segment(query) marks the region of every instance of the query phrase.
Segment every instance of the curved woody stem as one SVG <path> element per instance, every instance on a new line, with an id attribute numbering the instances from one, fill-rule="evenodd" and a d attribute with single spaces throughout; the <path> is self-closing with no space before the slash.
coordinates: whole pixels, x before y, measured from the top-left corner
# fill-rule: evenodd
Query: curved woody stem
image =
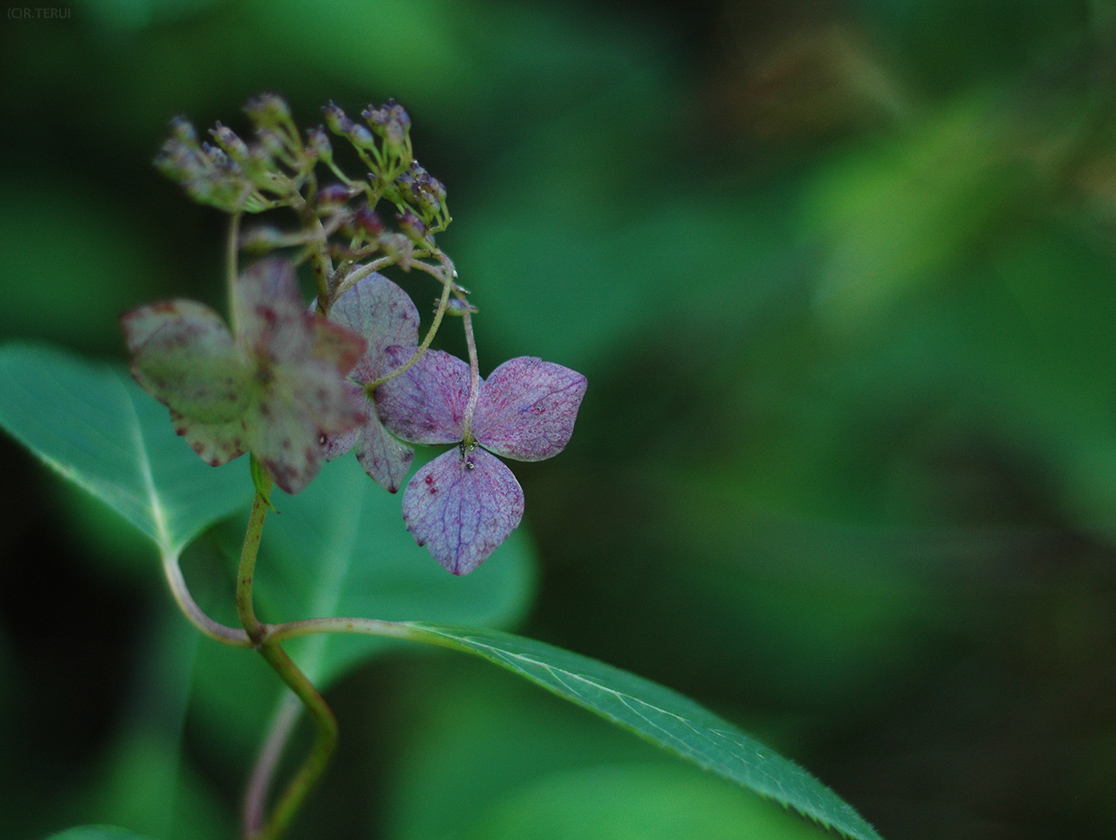
<path id="1" fill-rule="evenodd" d="M 274 639 L 268 638 L 268 628 L 255 616 L 252 591 L 256 560 L 269 503 L 268 498 L 272 480 L 264 473 L 254 499 L 243 546 L 237 580 L 236 603 L 242 625 L 253 645 L 290 688 L 306 708 L 316 724 L 316 737 L 307 758 L 276 803 L 269 819 L 263 823 L 263 801 L 268 785 L 270 773 L 274 772 L 277 761 L 268 760 L 269 744 L 253 776 L 248 799 L 245 804 L 245 836 L 251 840 L 276 840 L 286 831 L 306 797 L 321 777 L 335 749 L 338 733 L 336 718 L 315 686 L 295 664 Z"/>

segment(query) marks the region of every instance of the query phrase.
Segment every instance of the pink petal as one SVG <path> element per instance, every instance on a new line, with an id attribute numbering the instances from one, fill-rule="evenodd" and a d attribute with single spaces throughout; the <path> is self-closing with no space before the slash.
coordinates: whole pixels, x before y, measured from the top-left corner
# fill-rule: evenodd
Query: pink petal
<path id="1" fill-rule="evenodd" d="M 445 352 L 429 350 L 406 372 L 377 387 L 375 395 L 376 408 L 385 427 L 393 434 L 409 442 L 425 444 L 456 443 L 463 439 L 463 416 L 468 398 L 470 371 L 465 362 Z M 385 351 L 386 369 L 392 370 L 412 358 L 414 347 L 390 347 Z"/>
<path id="2" fill-rule="evenodd" d="M 351 375 L 356 381 L 367 383 L 379 377 L 385 371 L 384 350 L 390 346 L 415 347 L 418 343 L 419 313 L 410 297 L 397 285 L 377 272 L 359 281 L 333 304 L 329 318 L 367 340 L 367 348 Z"/>
<path id="3" fill-rule="evenodd" d="M 585 376 L 562 366 L 532 357 L 519 357 L 505 362 L 494 370 L 482 387 L 471 431 L 478 442 L 497 454 L 523 461 L 536 461 L 551 457 L 562 451 L 571 437 L 577 415 L 587 384 Z"/>
<path id="4" fill-rule="evenodd" d="M 459 447 L 444 453 L 422 467 L 408 483 L 402 505 L 404 521 L 419 545 L 425 545 L 433 557 L 452 574 L 461 575 L 469 573 L 488 557 L 519 524 L 524 510 L 523 493 L 512 472 L 496 457 L 477 447 L 464 454 Z"/>
<path id="5" fill-rule="evenodd" d="M 179 414 L 204 423 L 224 423 L 240 416 L 247 404 L 250 379 L 249 367 L 220 316 L 207 306 L 189 300 L 176 300 L 137 308 L 122 316 L 122 324 L 132 357 L 131 371 L 138 383 L 157 399 Z"/>

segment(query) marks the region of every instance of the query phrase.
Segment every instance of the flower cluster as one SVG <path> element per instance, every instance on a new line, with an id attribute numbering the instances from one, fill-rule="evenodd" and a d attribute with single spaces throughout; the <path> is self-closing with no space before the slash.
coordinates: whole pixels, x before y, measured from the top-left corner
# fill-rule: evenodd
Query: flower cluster
<path id="1" fill-rule="evenodd" d="M 324 127 L 300 136 L 284 101 L 269 95 L 251 101 L 246 110 L 256 129 L 250 145 L 220 123 L 211 132 L 214 143 L 200 143 L 191 124 L 179 118 L 156 163 L 196 200 L 232 214 L 234 234 L 241 215 L 285 207 L 295 211 L 302 229 L 289 234 L 264 226 L 237 238 L 241 250 L 257 253 L 292 247 L 313 266 L 319 292 L 308 310 L 297 286 L 294 261 L 270 256 L 238 274 L 231 266 L 232 330 L 212 309 L 189 300 L 174 300 L 137 308 L 122 317 L 134 378 L 169 409 L 177 431 L 210 465 L 222 465 L 246 452 L 288 494 L 301 491 L 327 462 L 353 449 L 365 472 L 391 493 L 402 487 L 414 459 L 413 445 L 454 444 L 417 471 L 405 488 L 402 505 L 405 526 L 444 568 L 457 575 L 473 571 L 518 526 L 525 508 L 522 488 L 498 456 L 530 462 L 556 456 L 568 443 L 586 386 L 585 377 L 563 366 L 528 357 L 509 360 L 481 380 L 470 321 L 473 312 L 449 259 L 434 243 L 433 235 L 449 225 L 445 187 L 413 159 L 409 114 L 395 101 L 363 110 L 364 126 L 331 102 L 323 111 L 330 132 L 347 140 L 368 169 L 366 177 L 352 180 L 338 168 Z M 420 315 L 410 296 L 378 271 L 391 265 L 427 272 L 443 286 L 441 298 L 425 340 L 419 341 Z M 460 316 L 466 332 L 469 362 L 428 347 L 445 314 Z M 381 199 L 395 205 L 398 231 L 387 231 L 375 209 Z M 321 187 L 317 168 L 325 167 L 339 180 Z"/>

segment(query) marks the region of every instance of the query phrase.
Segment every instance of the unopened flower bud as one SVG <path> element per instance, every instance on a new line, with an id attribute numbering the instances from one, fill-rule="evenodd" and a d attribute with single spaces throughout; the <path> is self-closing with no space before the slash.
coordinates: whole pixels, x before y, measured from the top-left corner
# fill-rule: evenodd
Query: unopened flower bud
<path id="1" fill-rule="evenodd" d="M 411 120 L 406 110 L 393 99 L 389 99 L 384 105 L 377 109 L 370 107 L 363 110 L 362 115 L 377 134 L 384 138 L 386 150 L 390 153 L 401 154 L 406 146 L 406 140 L 411 124 Z"/>
<path id="2" fill-rule="evenodd" d="M 274 93 L 266 93 L 252 99 L 245 105 L 245 111 L 251 120 L 260 127 L 277 125 L 291 122 L 291 114 L 289 106 L 284 99 Z"/>
<path id="3" fill-rule="evenodd" d="M 282 235 L 276 228 L 268 226 L 260 226 L 245 232 L 240 239 L 240 249 L 250 254 L 263 254 L 282 246 Z"/>
<path id="4" fill-rule="evenodd" d="M 368 205 L 364 205 L 356 210 L 353 217 L 354 227 L 365 234 L 374 239 L 381 236 L 384 230 L 384 225 L 375 212 Z"/>
<path id="5" fill-rule="evenodd" d="M 345 203 L 359 192 L 359 188 L 355 187 L 350 187 L 340 183 L 334 183 L 327 186 L 318 191 L 316 198 L 318 205 L 339 205 Z"/>
<path id="6" fill-rule="evenodd" d="M 333 102 L 331 101 L 325 106 L 323 106 L 323 113 L 327 125 L 332 132 L 339 135 L 343 135 L 347 134 L 353 123 L 343 110 Z"/>
<path id="7" fill-rule="evenodd" d="M 171 138 L 187 145 L 198 146 L 198 136 L 196 130 L 190 121 L 182 115 L 174 117 L 171 121 Z"/>
<path id="8" fill-rule="evenodd" d="M 311 129 L 307 132 L 307 145 L 306 150 L 309 155 L 323 162 L 329 162 L 332 158 L 332 147 L 323 127 L 319 126 Z"/>
<path id="9" fill-rule="evenodd" d="M 409 271 L 413 260 L 414 243 L 405 235 L 401 233 L 384 233 L 379 238 L 380 247 L 384 254 L 392 258 L 396 264 L 405 271 Z"/>
<path id="10" fill-rule="evenodd" d="M 369 149 L 375 147 L 375 139 L 372 133 L 368 129 L 361 125 L 352 122 L 345 134 L 353 145 L 355 147 L 359 149 Z"/>
<path id="11" fill-rule="evenodd" d="M 406 211 L 397 215 L 400 230 L 416 243 L 426 245 L 425 239 L 427 228 L 424 222 L 416 215 L 410 211 Z"/>
<path id="12" fill-rule="evenodd" d="M 478 312 L 477 308 L 466 301 L 456 297 L 452 297 L 448 299 L 446 310 L 447 314 L 462 316 L 466 311 L 474 315 Z M 440 301 L 435 301 L 435 310 L 440 305 Z"/>
<path id="13" fill-rule="evenodd" d="M 231 158 L 239 162 L 245 161 L 249 156 L 249 150 L 247 145 L 233 130 L 219 122 L 209 132 L 222 149 L 226 151 Z"/>

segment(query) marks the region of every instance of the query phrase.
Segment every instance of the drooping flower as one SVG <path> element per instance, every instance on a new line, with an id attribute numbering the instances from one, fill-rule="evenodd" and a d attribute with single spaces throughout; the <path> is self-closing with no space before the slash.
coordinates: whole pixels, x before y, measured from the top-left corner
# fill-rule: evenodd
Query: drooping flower
<path id="1" fill-rule="evenodd" d="M 520 523 L 524 508 L 523 491 L 511 471 L 496 455 L 524 461 L 542 460 L 558 454 L 568 444 L 587 383 L 584 376 L 568 368 L 533 357 L 520 357 L 501 364 L 480 385 L 474 409 L 469 417 L 470 369 L 464 361 L 442 351 L 429 351 L 405 373 L 381 385 L 376 392 L 377 409 L 385 426 L 396 436 L 417 444 L 460 444 L 424 465 L 410 480 L 403 497 L 403 517 L 409 531 L 451 573 L 461 575 L 472 571 L 492 553 Z M 396 365 L 406 361 L 405 351 L 390 347 L 384 355 Z"/>
<path id="2" fill-rule="evenodd" d="M 364 340 L 338 325 L 306 312 L 290 262 L 271 258 L 251 266 L 236 279 L 233 296 L 235 337 L 215 310 L 194 301 L 174 300 L 137 308 L 121 317 L 132 359 L 131 372 L 140 385 L 169 408 L 177 432 L 211 465 L 221 465 L 250 450 L 281 489 L 296 494 L 318 473 L 323 456 L 320 437 L 350 430 L 365 420 L 364 412 L 346 393 L 344 377 L 365 350 Z"/>
<path id="3" fill-rule="evenodd" d="M 397 285 L 377 272 L 359 281 L 334 302 L 329 314 L 330 320 L 364 337 L 368 343 L 366 349 L 348 376 L 346 384 L 357 403 L 364 406 L 367 418 L 360 426 L 340 434 L 326 436 L 325 460 L 332 460 L 355 447 L 358 460 L 368 475 L 392 493 L 397 492 L 413 461 L 414 448 L 389 434 L 382 425 L 375 409 L 374 399 L 365 387 L 396 365 L 388 363 L 385 351 L 388 346 L 399 346 L 414 354 L 418 341 L 419 313 L 410 297 Z"/>

